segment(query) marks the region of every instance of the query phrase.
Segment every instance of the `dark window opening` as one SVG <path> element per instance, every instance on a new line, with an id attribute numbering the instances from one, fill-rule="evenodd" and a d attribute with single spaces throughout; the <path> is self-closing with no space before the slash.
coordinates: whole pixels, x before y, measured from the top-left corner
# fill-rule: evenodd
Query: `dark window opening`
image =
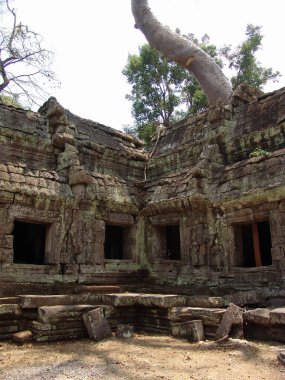
<path id="1" fill-rule="evenodd" d="M 241 258 L 240 266 L 249 267 L 267 266 L 272 264 L 271 247 L 272 247 L 271 242 L 270 226 L 268 221 L 264 221 L 262 222 L 258 222 L 251 224 L 238 226 L 236 230 L 237 244 L 238 251 L 240 250 L 243 252 L 237 252 Z"/>
<path id="2" fill-rule="evenodd" d="M 120 226 L 106 225 L 105 233 L 105 237 L 104 252 L 105 259 L 110 259 L 119 260 L 124 258 L 124 228 Z"/>
<path id="3" fill-rule="evenodd" d="M 13 231 L 14 239 L 13 243 L 14 257 L 13 263 L 34 264 L 40 265 L 44 264 L 45 251 L 46 233 L 46 225 L 42 224 L 30 223 L 16 221 L 14 224 L 14 229 Z"/>
<path id="4" fill-rule="evenodd" d="M 179 225 L 171 225 L 166 227 L 166 255 L 168 260 L 180 260 L 181 256 L 180 247 L 180 236 Z"/>

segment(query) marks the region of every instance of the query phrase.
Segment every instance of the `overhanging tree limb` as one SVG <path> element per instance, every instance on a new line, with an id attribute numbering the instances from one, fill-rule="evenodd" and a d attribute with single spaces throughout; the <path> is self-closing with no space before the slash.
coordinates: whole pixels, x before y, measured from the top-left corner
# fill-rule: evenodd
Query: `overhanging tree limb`
<path id="1" fill-rule="evenodd" d="M 132 10 L 135 20 L 137 29 L 140 29 L 147 39 L 151 46 L 155 48 L 171 60 L 179 64 L 191 72 L 196 78 L 200 84 L 206 95 L 210 104 L 214 104 L 219 100 L 227 101 L 233 92 L 229 82 L 215 62 L 201 49 L 193 43 L 180 35 L 171 31 L 168 27 L 163 26 L 155 17 L 149 8 L 147 0 L 132 0 Z"/>

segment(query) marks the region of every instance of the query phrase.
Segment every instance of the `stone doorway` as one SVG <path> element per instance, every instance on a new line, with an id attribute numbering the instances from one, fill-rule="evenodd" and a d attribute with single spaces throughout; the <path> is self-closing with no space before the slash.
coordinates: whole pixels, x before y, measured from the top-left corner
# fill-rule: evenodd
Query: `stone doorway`
<path id="1" fill-rule="evenodd" d="M 246 224 L 240 225 L 235 227 L 236 242 L 237 248 L 237 265 L 245 267 L 252 267 L 267 266 L 272 265 L 272 260 L 271 251 L 272 245 L 271 240 L 270 225 L 268 219 L 267 221 L 255 222 L 250 224 Z"/>
<path id="2" fill-rule="evenodd" d="M 14 263 L 29 264 L 43 265 L 45 262 L 45 253 L 46 239 L 47 225 L 45 224 L 34 223 L 18 221 L 14 221 L 13 238 L 13 253 L 14 251 L 13 260 Z"/>

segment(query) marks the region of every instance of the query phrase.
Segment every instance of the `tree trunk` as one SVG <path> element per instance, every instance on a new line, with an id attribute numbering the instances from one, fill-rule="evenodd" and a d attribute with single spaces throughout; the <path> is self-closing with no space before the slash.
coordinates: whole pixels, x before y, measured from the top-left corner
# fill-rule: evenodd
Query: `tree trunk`
<path id="1" fill-rule="evenodd" d="M 196 78 L 200 84 L 206 95 L 210 104 L 216 103 L 219 99 L 224 101 L 228 100 L 232 93 L 231 86 L 219 67 L 204 51 L 197 46 L 176 33 L 172 32 L 169 28 L 162 25 L 154 16 L 149 8 L 147 0 L 132 0 L 132 10 L 135 20 L 137 29 L 140 29 L 147 39 L 151 46 L 158 50 L 169 59 L 179 64 L 191 72 Z"/>

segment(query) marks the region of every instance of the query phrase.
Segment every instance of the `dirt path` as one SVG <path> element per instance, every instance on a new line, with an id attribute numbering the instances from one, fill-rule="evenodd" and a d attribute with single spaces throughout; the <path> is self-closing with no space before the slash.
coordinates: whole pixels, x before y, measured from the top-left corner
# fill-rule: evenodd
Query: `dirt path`
<path id="1" fill-rule="evenodd" d="M 241 380 L 247 379 L 256 380 L 285 380 L 285 367 L 277 360 L 277 354 L 281 349 L 285 349 L 285 345 L 276 344 L 271 342 L 267 344 L 263 343 L 238 340 L 231 340 L 227 343 L 219 345 L 213 342 L 189 343 L 184 340 L 178 340 L 171 337 L 159 336 L 136 335 L 135 337 L 127 340 L 120 340 L 113 338 L 104 342 L 96 343 L 86 339 L 78 341 L 38 344 L 34 343 L 19 347 L 9 343 L 0 343 L 0 380 L 55 380 L 76 379 L 80 380 L 103 379 L 113 380 L 124 379 L 130 379 L 141 380 L 145 379 L 186 380 L 226 380 L 230 379 Z"/>

